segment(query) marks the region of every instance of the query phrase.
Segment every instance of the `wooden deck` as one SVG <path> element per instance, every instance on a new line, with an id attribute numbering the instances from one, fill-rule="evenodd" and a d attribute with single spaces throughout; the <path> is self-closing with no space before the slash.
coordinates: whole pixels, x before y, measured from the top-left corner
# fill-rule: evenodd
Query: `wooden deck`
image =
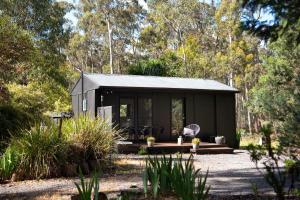
<path id="1" fill-rule="evenodd" d="M 146 143 L 142 143 L 122 144 L 118 144 L 118 152 L 127 154 L 130 153 L 138 153 L 138 151 L 142 148 L 146 149 L 149 154 L 167 154 L 180 152 L 181 153 L 190 153 L 190 152 L 198 154 L 214 154 L 229 153 L 233 153 L 233 149 L 228 147 L 225 145 L 220 145 L 213 143 L 201 142 L 198 149 L 193 151 L 191 143 L 184 143 L 181 145 L 176 144 L 178 143 L 172 142 L 158 142 L 160 143 L 155 143 L 154 146 L 150 147 L 147 146 Z"/>

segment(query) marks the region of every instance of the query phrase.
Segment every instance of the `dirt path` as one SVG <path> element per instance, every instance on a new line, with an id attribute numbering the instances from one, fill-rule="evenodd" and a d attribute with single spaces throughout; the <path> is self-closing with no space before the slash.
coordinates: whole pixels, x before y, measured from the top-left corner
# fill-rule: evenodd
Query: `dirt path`
<path id="1" fill-rule="evenodd" d="M 208 184 L 211 185 L 211 194 L 222 195 L 229 195 L 252 194 L 251 184 L 256 184 L 260 193 L 270 193 L 273 191 L 265 182 L 255 168 L 254 164 L 250 160 L 248 153 L 243 150 L 238 150 L 233 154 L 203 155 L 196 155 L 194 158 L 196 168 L 200 168 L 204 173 L 208 168 L 209 170 Z M 57 179 L 52 179 L 36 181 L 26 181 L 4 184 L 0 185 L 0 199 L 70 199 L 70 195 L 77 193 L 74 183 L 76 181 L 80 181 L 76 178 L 61 178 Z M 116 194 L 118 191 L 126 189 L 133 185 L 142 188 L 141 167 L 145 156 L 133 155 L 118 155 L 118 166 L 117 175 L 107 175 L 101 178 L 100 183 L 100 190 L 108 194 Z M 184 155 L 183 158 L 187 159 L 190 155 Z"/>

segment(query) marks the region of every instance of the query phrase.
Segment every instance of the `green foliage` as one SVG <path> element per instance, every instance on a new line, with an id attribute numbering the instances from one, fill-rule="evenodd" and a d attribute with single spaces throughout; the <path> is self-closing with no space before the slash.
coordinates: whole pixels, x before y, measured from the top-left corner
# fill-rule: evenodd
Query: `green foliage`
<path id="1" fill-rule="evenodd" d="M 269 122 L 265 122 L 262 126 L 261 131 L 267 139 L 266 144 L 262 145 L 256 145 L 258 146 L 252 144 L 247 147 L 252 161 L 255 162 L 257 168 L 261 173 L 264 177 L 266 181 L 273 189 L 277 196 L 279 200 L 285 199 L 285 193 L 286 195 L 285 187 L 288 181 L 290 182 L 290 186 L 289 193 L 293 189 L 298 178 L 300 173 L 299 164 L 299 160 L 294 160 L 286 159 L 286 157 L 281 157 L 282 153 L 281 149 L 275 150 L 271 147 L 270 141 L 270 137 L 272 132 L 272 128 Z M 284 170 L 282 170 L 279 164 L 283 160 L 286 166 Z M 262 169 L 258 167 L 258 163 L 262 163 L 265 167 Z"/>
<path id="2" fill-rule="evenodd" d="M 17 168 L 19 163 L 20 156 L 18 152 L 14 149 L 12 147 L 8 147 L 0 159 L 0 181 L 1 179 L 4 180 L 9 179 L 13 173 Z"/>
<path id="3" fill-rule="evenodd" d="M 139 155 L 146 155 L 147 153 L 147 149 L 145 147 L 141 146 L 138 152 Z"/>
<path id="4" fill-rule="evenodd" d="M 27 85 L 9 84 L 8 87 L 9 91 L 11 95 L 11 105 L 16 108 L 21 110 L 27 113 L 30 113 L 34 119 L 38 120 L 43 118 L 43 114 L 51 107 L 50 102 L 47 101 L 48 99 L 44 92 L 34 85 L 31 84 Z"/>
<path id="5" fill-rule="evenodd" d="M 271 39 L 272 41 L 276 40 L 281 37 L 285 37 L 289 39 L 289 42 L 293 43 L 296 41 L 299 45 L 300 41 L 300 37 L 299 30 L 300 26 L 299 1 L 295 0 L 285 1 L 279 1 L 253 0 L 242 0 L 243 4 L 244 14 L 242 23 L 245 29 L 248 30 L 265 39 Z M 271 19 L 264 21 L 258 18 L 254 13 L 259 13 L 260 15 L 262 11 L 268 14 Z M 269 22 L 272 21 L 272 23 Z"/>
<path id="6" fill-rule="evenodd" d="M 25 31 L 12 21 L 10 17 L 6 16 L 1 13 L 1 2 L 0 4 L 0 50 L 1 54 L 0 65 L 1 66 L 0 71 L 0 80 L 8 81 L 17 80 L 20 78 L 24 70 L 28 67 L 28 63 L 27 63 L 30 59 L 34 51 L 33 42 L 29 33 Z"/>
<path id="7" fill-rule="evenodd" d="M 16 171 L 21 177 L 26 178 L 33 178 L 37 179 L 54 175 L 50 173 L 56 171 L 53 169 L 58 169 L 63 164 L 66 154 L 67 144 L 63 138 L 59 137 L 57 129 L 54 125 L 50 125 L 46 127 L 40 127 L 38 124 L 29 130 L 23 130 L 19 137 L 13 137 L 9 148 L 13 149 L 16 153 L 19 159 Z"/>
<path id="8" fill-rule="evenodd" d="M 24 129 L 29 128 L 32 121 L 33 121 L 33 117 L 27 113 L 22 110 L 13 107 L 9 105 L 0 105 L 0 152 L 2 152 L 3 148 L 7 146 L 9 142 L 11 135 L 19 135 L 20 129 Z"/>
<path id="9" fill-rule="evenodd" d="M 280 144 L 284 147 L 298 148 L 300 144 L 300 137 L 299 133 L 300 127 L 299 123 L 300 103 L 299 87 L 300 85 L 299 75 L 300 71 L 299 59 L 300 47 L 294 47 L 292 48 L 287 45 L 285 40 L 281 39 L 270 45 L 270 53 L 264 57 L 263 65 L 264 73 L 260 78 L 258 84 L 251 90 L 250 103 L 251 110 L 255 113 L 262 115 L 264 115 L 267 120 L 271 121 L 275 128 L 279 134 Z"/>
<path id="10" fill-rule="evenodd" d="M 95 171 L 90 181 L 89 182 L 85 182 L 83 174 L 81 168 L 79 168 L 80 180 L 80 184 L 76 183 L 75 184 L 76 187 L 79 193 L 80 200 L 98 200 L 99 198 L 99 173 Z"/>
<path id="11" fill-rule="evenodd" d="M 198 138 L 193 138 L 192 140 L 192 144 L 200 144 L 201 140 Z"/>
<path id="12" fill-rule="evenodd" d="M 193 165 L 192 154 L 187 161 L 183 161 L 181 155 L 177 160 L 173 160 L 172 155 L 168 158 L 164 155 L 159 159 L 156 155 L 153 159 L 149 156 L 146 162 L 146 166 L 145 170 L 143 174 L 143 179 L 144 191 L 146 195 L 148 192 L 148 187 L 147 182 L 150 181 L 151 193 L 156 200 L 160 194 L 167 194 L 174 191 L 177 196 L 181 199 L 185 200 L 198 200 L 207 199 L 209 190 L 210 189 L 206 187 L 206 183 L 208 172 L 206 174 L 204 178 L 199 174 L 200 170 L 195 170 Z M 201 176 L 200 177 L 197 182 L 197 176 Z"/>
<path id="13" fill-rule="evenodd" d="M 136 64 L 129 67 L 128 73 L 134 75 L 143 75 L 160 76 L 167 76 L 168 73 L 166 67 L 162 61 L 153 59 L 152 60 L 150 59 L 151 60 L 146 60 L 140 61 Z"/>
<path id="14" fill-rule="evenodd" d="M 115 142 L 119 137 L 119 131 L 113 127 L 101 118 L 92 118 L 88 115 L 81 115 L 77 117 L 69 119 L 64 121 L 62 125 L 62 133 L 66 136 L 68 141 L 72 143 L 76 143 L 82 145 L 84 149 L 86 157 L 89 158 L 106 159 L 108 154 L 114 150 L 114 146 Z"/>

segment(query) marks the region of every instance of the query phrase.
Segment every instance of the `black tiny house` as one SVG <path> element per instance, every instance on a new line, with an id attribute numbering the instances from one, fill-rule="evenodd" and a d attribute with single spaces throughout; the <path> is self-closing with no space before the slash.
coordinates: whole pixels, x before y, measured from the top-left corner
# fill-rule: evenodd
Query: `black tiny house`
<path id="1" fill-rule="evenodd" d="M 199 136 L 203 141 L 208 141 L 219 135 L 225 136 L 227 145 L 234 148 L 237 144 L 236 137 L 235 100 L 235 94 L 239 91 L 234 88 L 213 80 L 209 80 L 185 78 L 124 75 L 94 74 L 85 74 L 84 72 L 73 88 L 71 94 L 73 111 L 76 117 L 80 113 L 84 112 L 94 117 L 99 113 L 100 108 L 111 106 L 112 121 L 118 126 L 123 129 L 135 133 L 147 129 L 147 132 L 155 137 L 157 141 L 175 141 L 181 133 L 184 126 L 194 123 L 200 125 L 201 129 Z"/>

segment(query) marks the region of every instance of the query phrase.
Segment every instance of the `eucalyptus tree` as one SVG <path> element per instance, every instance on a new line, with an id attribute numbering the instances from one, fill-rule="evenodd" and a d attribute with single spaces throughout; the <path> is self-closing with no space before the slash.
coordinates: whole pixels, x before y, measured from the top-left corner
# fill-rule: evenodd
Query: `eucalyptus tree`
<path id="1" fill-rule="evenodd" d="M 157 37 L 153 38 L 155 42 L 158 38 L 162 38 L 161 43 L 159 43 L 160 46 L 177 52 L 177 56 L 181 57 L 183 64 L 185 68 L 183 75 L 187 77 L 191 75 L 189 67 L 189 61 L 187 55 L 187 51 L 186 40 L 190 34 L 196 34 L 200 37 L 202 35 L 209 35 L 212 29 L 213 11 L 212 7 L 208 4 L 195 0 L 170 0 L 166 1 L 158 0 L 152 0 L 148 2 L 149 9 L 148 14 L 148 21 L 150 25 L 147 27 L 147 31 L 151 33 L 150 31 L 155 32 Z M 146 36 L 146 31 L 143 36 Z"/>
<path id="2" fill-rule="evenodd" d="M 116 72 L 120 73 L 124 64 L 126 65 L 128 54 L 136 54 L 136 43 L 137 37 L 141 24 L 141 20 L 143 19 L 144 11 L 142 7 L 137 0 L 130 0 L 126 1 L 116 0 L 94 0 L 90 1 L 84 0 L 80 0 L 78 8 L 78 16 L 79 20 L 78 29 L 78 33 L 73 36 L 76 37 L 81 37 L 82 42 L 81 46 L 84 46 L 87 52 L 83 55 L 78 55 L 76 59 L 88 65 L 88 59 L 92 65 L 95 63 L 90 61 L 97 57 L 98 57 L 95 61 L 101 64 L 100 69 L 101 73 L 103 71 L 102 66 L 109 65 L 110 74 Z M 71 50 L 74 44 L 70 44 Z M 78 42 L 73 40 L 74 43 Z M 107 55 L 109 56 L 107 61 Z"/>

